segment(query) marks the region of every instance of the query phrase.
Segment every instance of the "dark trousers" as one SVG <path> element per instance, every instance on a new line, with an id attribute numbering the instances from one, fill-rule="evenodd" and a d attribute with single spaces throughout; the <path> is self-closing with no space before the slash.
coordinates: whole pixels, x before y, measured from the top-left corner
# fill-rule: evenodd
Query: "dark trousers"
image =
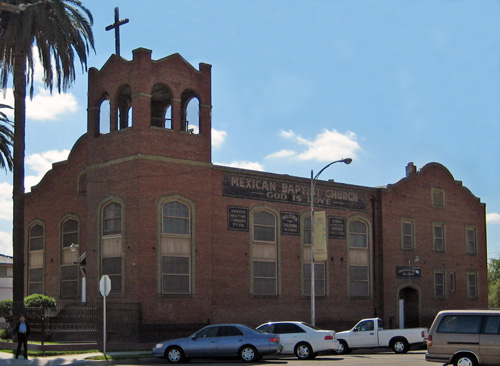
<path id="1" fill-rule="evenodd" d="M 15 355 L 16 359 L 19 356 L 22 344 L 24 347 L 24 356 L 26 360 L 28 358 L 27 351 L 27 337 L 25 333 L 18 333 L 18 343 L 17 350 Z"/>

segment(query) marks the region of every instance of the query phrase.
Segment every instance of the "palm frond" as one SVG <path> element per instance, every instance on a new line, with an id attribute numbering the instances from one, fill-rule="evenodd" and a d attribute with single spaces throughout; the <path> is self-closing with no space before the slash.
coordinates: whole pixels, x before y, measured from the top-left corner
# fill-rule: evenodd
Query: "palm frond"
<path id="1" fill-rule="evenodd" d="M 7 116 L 4 112 L 0 111 L 0 166 L 6 170 L 12 171 L 13 167 L 13 159 L 11 149 L 13 145 L 14 134 L 12 130 L 13 126 L 13 122 L 9 120 Z M 7 108 L 8 109 L 13 109 L 10 105 L 0 104 L 1 109 Z"/>

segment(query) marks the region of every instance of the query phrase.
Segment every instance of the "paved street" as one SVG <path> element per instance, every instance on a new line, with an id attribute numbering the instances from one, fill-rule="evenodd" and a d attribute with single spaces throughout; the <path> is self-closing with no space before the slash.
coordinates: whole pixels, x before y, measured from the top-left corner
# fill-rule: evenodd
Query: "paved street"
<path id="1" fill-rule="evenodd" d="M 398 355 L 391 352 L 373 352 L 367 351 L 367 353 L 358 353 L 346 355 L 341 355 L 321 356 L 309 361 L 300 361 L 293 357 L 276 359 L 266 358 L 261 362 L 250 365 L 275 366 L 287 365 L 290 366 L 378 366 L 424 366 L 441 365 L 432 363 L 425 362 L 425 351 L 412 351 L 407 354 L 402 355 Z M 209 366 L 217 365 L 232 366 L 243 366 L 243 362 L 230 360 L 215 360 L 211 361 L 203 360 L 193 360 L 186 365 L 192 364 L 198 366 L 206 365 Z M 166 363 L 159 360 L 150 364 L 159 365 L 169 365 Z M 149 363 L 141 362 L 142 366 Z"/>
<path id="2" fill-rule="evenodd" d="M 299 361 L 295 357 L 279 358 L 264 358 L 262 362 L 248 364 L 258 366 L 359 366 L 425 366 L 441 365 L 434 363 L 429 363 L 425 361 L 425 351 L 412 351 L 407 354 L 402 355 L 398 355 L 388 351 L 384 352 L 364 350 L 362 354 L 360 351 L 347 355 L 338 355 L 320 356 L 313 360 L 307 361 Z M 122 366 L 153 365 L 170 365 L 163 359 L 153 358 L 148 358 L 113 361 L 94 361 L 85 359 L 91 354 L 71 355 L 62 357 L 34 358 L 27 360 L 22 359 L 14 360 L 12 354 L 0 353 L 0 366 L 15 366 L 19 365 L 46 366 L 75 365 L 90 366 L 118 364 Z M 247 365 L 237 360 L 193 360 L 183 365 L 210 366 L 218 365 L 229 366 L 238 366 Z"/>

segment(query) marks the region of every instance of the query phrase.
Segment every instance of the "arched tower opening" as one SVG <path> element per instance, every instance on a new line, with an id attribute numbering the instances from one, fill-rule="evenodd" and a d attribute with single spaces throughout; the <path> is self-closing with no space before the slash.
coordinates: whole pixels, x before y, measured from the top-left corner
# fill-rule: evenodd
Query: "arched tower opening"
<path id="1" fill-rule="evenodd" d="M 166 85 L 162 84 L 155 84 L 151 93 L 151 126 L 164 128 L 171 129 L 172 127 L 171 104 L 172 106 L 172 92 Z"/>
<path id="2" fill-rule="evenodd" d="M 111 127 L 110 114 L 111 109 L 109 97 L 107 93 L 103 93 L 100 100 L 99 105 L 99 109 L 98 128 L 99 134 L 109 134 L 111 130 L 110 125 Z"/>
<path id="3" fill-rule="evenodd" d="M 181 131 L 185 131 L 189 132 L 193 134 L 198 134 L 203 132 L 200 129 L 200 102 L 198 97 L 193 90 L 187 90 L 182 93 L 181 100 Z"/>
<path id="4" fill-rule="evenodd" d="M 132 103 L 131 92 L 131 88 L 128 84 L 121 87 L 118 94 L 117 99 L 118 121 L 118 131 L 126 128 L 132 127 L 133 123 L 132 118 Z"/>

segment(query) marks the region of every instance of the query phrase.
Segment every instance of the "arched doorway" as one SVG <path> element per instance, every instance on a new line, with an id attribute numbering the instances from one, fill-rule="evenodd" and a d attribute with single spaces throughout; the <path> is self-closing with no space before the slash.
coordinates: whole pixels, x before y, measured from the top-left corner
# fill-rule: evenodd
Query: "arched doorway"
<path id="1" fill-rule="evenodd" d="M 399 299 L 404 301 L 404 327 L 407 328 L 419 327 L 420 323 L 420 314 L 419 293 L 417 289 L 407 286 L 409 287 L 402 288 L 399 293 Z"/>

